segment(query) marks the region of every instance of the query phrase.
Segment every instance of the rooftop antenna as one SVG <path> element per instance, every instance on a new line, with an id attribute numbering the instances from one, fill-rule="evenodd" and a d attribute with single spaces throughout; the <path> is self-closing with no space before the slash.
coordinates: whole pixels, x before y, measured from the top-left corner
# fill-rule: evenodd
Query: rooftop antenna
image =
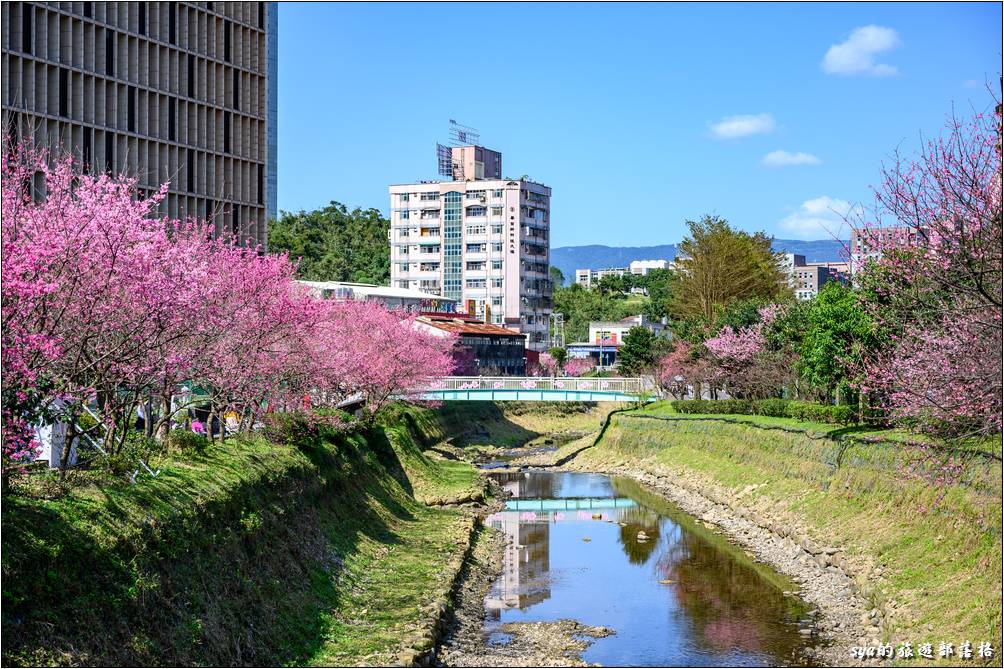
<path id="1" fill-rule="evenodd" d="M 480 144 L 480 135 L 477 129 L 459 123 L 453 119 L 449 119 L 449 129 L 450 145 L 456 147 L 474 145 Z"/>
<path id="2" fill-rule="evenodd" d="M 480 144 L 480 135 L 477 129 L 462 124 L 453 119 L 449 119 L 448 144 L 444 145 L 437 142 L 436 148 L 438 175 L 460 181 L 464 180 L 463 167 L 462 162 L 454 162 L 452 148 Z"/>

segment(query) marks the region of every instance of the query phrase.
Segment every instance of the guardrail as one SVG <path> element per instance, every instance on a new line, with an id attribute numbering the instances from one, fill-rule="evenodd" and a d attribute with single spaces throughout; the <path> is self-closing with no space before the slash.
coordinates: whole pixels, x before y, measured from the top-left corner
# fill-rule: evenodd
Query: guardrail
<path id="1" fill-rule="evenodd" d="M 429 391 L 480 390 L 521 390 L 616 393 L 634 395 L 640 395 L 653 392 L 655 389 L 650 379 L 613 377 L 608 378 L 552 377 L 444 377 L 430 380 L 426 388 Z"/>

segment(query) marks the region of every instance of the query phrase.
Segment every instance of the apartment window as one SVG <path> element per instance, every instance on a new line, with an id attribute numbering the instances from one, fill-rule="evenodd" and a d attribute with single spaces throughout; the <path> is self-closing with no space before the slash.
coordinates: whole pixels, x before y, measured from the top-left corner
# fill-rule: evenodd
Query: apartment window
<path id="1" fill-rule="evenodd" d="M 265 4 L 264 2 L 258 2 L 258 28 L 264 28 L 265 26 L 264 12 Z"/>
<path id="2" fill-rule="evenodd" d="M 493 278 L 492 280 L 491 278 L 492 287 L 495 288 L 501 288 L 502 286 L 502 279 L 500 278 Z"/>
<path id="3" fill-rule="evenodd" d="M 440 231 L 438 227 L 436 228 L 428 228 L 424 227 L 420 229 L 420 236 L 436 237 L 440 235 Z"/>
<path id="4" fill-rule="evenodd" d="M 136 132 L 136 104 L 137 88 L 129 85 L 127 93 L 127 130 L 130 132 Z"/>
<path id="5" fill-rule="evenodd" d="M 496 297 L 492 297 L 492 301 L 491 302 L 492 306 L 501 306 L 502 304 L 502 297 L 498 296 L 494 296 Z"/>
<path id="6" fill-rule="evenodd" d="M 408 202 L 410 199 L 410 194 L 408 193 L 404 193 L 400 195 L 400 201 L 403 202 Z"/>
<path id="7" fill-rule="evenodd" d="M 439 254 L 440 250 L 440 245 L 422 245 L 419 247 L 420 253 L 427 254 Z"/>
<path id="8" fill-rule="evenodd" d="M 260 164 L 257 167 L 257 191 L 258 195 L 257 199 L 259 205 L 264 203 L 264 166 Z"/>
<path id="9" fill-rule="evenodd" d="M 230 112 L 224 112 L 223 121 L 223 125 L 224 153 L 230 154 L 231 150 L 231 117 Z"/>
<path id="10" fill-rule="evenodd" d="M 469 217 L 482 217 L 486 215 L 486 208 L 482 206 L 472 206 L 466 208 L 466 215 Z"/>
<path id="11" fill-rule="evenodd" d="M 241 208 L 238 206 L 234 206 L 232 214 L 231 233 L 236 243 L 240 244 L 240 214 Z"/>
<path id="12" fill-rule="evenodd" d="M 466 270 L 471 271 L 484 271 L 486 267 L 486 263 L 483 261 L 468 261 L 466 264 Z"/>
<path id="13" fill-rule="evenodd" d="M 233 71 L 233 90 L 232 94 L 233 106 L 234 110 L 240 110 L 240 93 L 241 83 L 239 70 L 235 69 Z"/>
<path id="14" fill-rule="evenodd" d="M 435 192 L 424 192 L 420 194 L 420 200 L 427 201 L 434 201 L 439 199 L 439 193 Z"/>
<path id="15" fill-rule="evenodd" d="M 69 116 L 69 70 L 60 67 L 59 72 L 59 115 L 64 117 Z"/>
<path id="16" fill-rule="evenodd" d="M 169 15 L 169 41 L 172 45 L 176 43 L 177 6 L 175 2 L 171 2 L 168 9 Z"/>
<path id="17" fill-rule="evenodd" d="M 494 252 L 502 252 L 503 248 L 503 244 L 500 242 L 493 242 L 491 246 L 491 250 Z"/>
<path id="18" fill-rule="evenodd" d="M 486 288 L 486 279 L 467 279 L 465 283 L 467 288 Z"/>
<path id="19" fill-rule="evenodd" d="M 495 206 L 491 207 L 491 215 L 494 216 L 502 216 L 503 212 L 503 207 L 499 206 Z"/>
<path id="20" fill-rule="evenodd" d="M 138 31 L 140 35 L 146 35 L 146 2 L 139 2 L 138 7 Z"/>
<path id="21" fill-rule="evenodd" d="M 466 252 L 471 253 L 482 253 L 486 251 L 486 244 L 482 243 L 468 243 L 466 246 Z"/>
<path id="22" fill-rule="evenodd" d="M 437 262 L 425 262 L 420 264 L 420 271 L 438 271 L 440 264 Z"/>
<path id="23" fill-rule="evenodd" d="M 486 225 L 473 225 L 471 226 L 467 226 L 466 231 L 466 235 L 482 235 L 486 234 Z"/>
<path id="24" fill-rule="evenodd" d="M 492 263 L 492 270 L 501 270 L 502 268 L 502 264 L 503 264 L 501 260 L 493 260 Z"/>
<path id="25" fill-rule="evenodd" d="M 493 235 L 502 234 L 503 232 L 503 226 L 501 225 L 492 225 L 491 228 L 491 232 Z"/>
<path id="26" fill-rule="evenodd" d="M 186 172 L 187 190 L 193 193 L 195 189 L 194 185 L 195 179 L 195 152 L 189 149 L 186 152 L 187 168 Z M 259 190 L 261 187 L 260 185 L 261 181 L 261 171 L 259 166 Z"/>
<path id="27" fill-rule="evenodd" d="M 410 211 L 406 210 L 399 212 L 399 218 L 402 220 L 408 220 L 410 217 Z"/>
<path id="28" fill-rule="evenodd" d="M 188 97 L 193 98 L 195 97 L 195 71 L 196 67 L 195 62 L 195 57 L 193 54 L 189 54 L 187 60 L 187 93 Z"/>
<path id="29" fill-rule="evenodd" d="M 93 18 L 93 2 L 83 2 L 83 16 L 87 18 Z"/>
<path id="30" fill-rule="evenodd" d="M 228 21 L 224 21 L 224 62 L 231 62 L 231 50 L 232 24 Z"/>
<path id="31" fill-rule="evenodd" d="M 420 217 L 422 219 L 438 219 L 440 214 L 439 210 L 422 210 Z"/>
<path id="32" fill-rule="evenodd" d="M 492 197 L 495 198 L 501 198 L 503 193 L 504 192 L 500 189 L 496 189 L 492 191 Z"/>
<path id="33" fill-rule="evenodd" d="M 468 191 L 466 194 L 466 199 L 473 200 L 480 199 L 485 197 L 485 191 Z"/>
<path id="34" fill-rule="evenodd" d="M 410 232 L 408 228 L 398 229 L 398 234 L 399 238 L 408 238 L 410 233 Z"/>
<path id="35" fill-rule="evenodd" d="M 407 246 L 403 246 L 399 247 L 399 253 L 402 255 L 408 255 L 409 253 L 409 247 Z"/>

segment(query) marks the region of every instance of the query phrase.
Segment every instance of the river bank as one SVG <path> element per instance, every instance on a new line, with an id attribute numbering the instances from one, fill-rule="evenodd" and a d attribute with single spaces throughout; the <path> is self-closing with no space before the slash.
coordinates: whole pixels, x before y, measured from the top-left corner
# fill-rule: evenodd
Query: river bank
<path id="1" fill-rule="evenodd" d="M 913 650 L 929 642 L 936 651 L 941 642 L 978 644 L 986 640 L 999 650 L 1001 617 L 1000 462 L 976 456 L 958 461 L 963 473 L 953 483 L 933 485 L 943 459 L 926 448 L 897 442 L 851 443 L 811 437 L 792 428 L 785 431 L 729 420 L 660 421 L 644 414 L 659 413 L 651 409 L 613 414 L 602 438 L 586 437 L 551 452 L 513 461 L 513 466 L 558 467 L 563 470 L 601 472 L 633 478 L 727 537 L 756 558 L 799 583 L 799 595 L 818 609 L 817 626 L 825 642 L 813 649 L 815 663 L 844 664 L 861 662 L 851 655 L 853 649 L 910 643 Z"/>
<path id="2" fill-rule="evenodd" d="M 3 509 L 3 659 L 5 665 L 163 665 L 394 664 L 406 651 L 420 654 L 432 646 L 486 496 L 485 481 L 470 464 L 428 456 L 423 447 L 454 435 L 433 410 L 410 407 L 390 412 L 379 425 L 342 433 L 292 424 L 279 443 L 256 436 L 230 439 L 203 452 L 176 453 L 156 458 L 157 478 L 140 477 L 135 486 L 120 478 L 80 471 L 72 488 L 58 494 L 5 494 Z"/>

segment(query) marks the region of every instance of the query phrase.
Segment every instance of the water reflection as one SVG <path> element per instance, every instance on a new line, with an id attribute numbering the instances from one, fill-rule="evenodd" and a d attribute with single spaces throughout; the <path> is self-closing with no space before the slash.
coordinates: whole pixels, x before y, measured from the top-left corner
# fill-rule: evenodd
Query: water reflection
<path id="1" fill-rule="evenodd" d="M 504 511 L 489 516 L 488 523 L 504 532 L 508 541 L 503 572 L 485 600 L 489 629 L 500 622 L 550 620 L 571 617 L 592 625 L 603 625 L 616 629 L 618 635 L 598 640 L 585 654 L 586 661 L 612 665 L 684 665 L 791 664 L 800 662 L 800 651 L 808 642 L 798 634 L 796 623 L 805 612 L 802 603 L 782 595 L 787 584 L 662 500 L 652 496 L 632 482 L 594 474 L 523 472 L 492 475 L 513 497 Z"/>

